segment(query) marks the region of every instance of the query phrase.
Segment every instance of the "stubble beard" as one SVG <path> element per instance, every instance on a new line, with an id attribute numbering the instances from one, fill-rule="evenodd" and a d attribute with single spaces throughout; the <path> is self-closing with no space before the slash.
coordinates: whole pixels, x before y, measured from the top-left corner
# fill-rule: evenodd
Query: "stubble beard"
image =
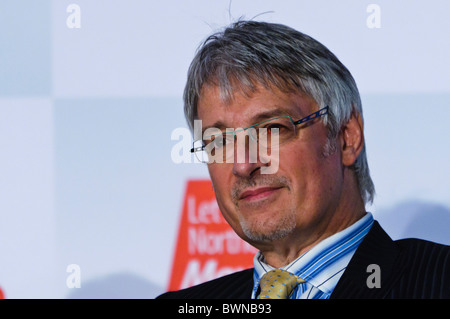
<path id="1" fill-rule="evenodd" d="M 261 219 L 257 217 L 252 218 L 251 220 L 247 218 L 241 217 L 240 224 L 242 230 L 245 235 L 250 241 L 257 242 L 270 242 L 282 239 L 286 237 L 292 233 L 296 227 L 296 209 L 292 209 L 275 219 Z"/>

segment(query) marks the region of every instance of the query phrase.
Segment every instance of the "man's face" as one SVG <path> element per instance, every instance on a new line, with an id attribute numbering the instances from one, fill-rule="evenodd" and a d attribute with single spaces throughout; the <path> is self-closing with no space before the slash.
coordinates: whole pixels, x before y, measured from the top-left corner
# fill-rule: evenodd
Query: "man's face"
<path id="1" fill-rule="evenodd" d="M 278 160 L 278 171 L 273 174 L 261 174 L 261 167 L 274 164 L 258 162 L 211 163 L 208 167 L 219 207 L 225 218 L 237 234 L 257 247 L 274 241 L 304 237 L 321 231 L 325 232 L 327 224 L 338 204 L 342 189 L 343 176 L 339 145 L 335 153 L 324 155 L 327 141 L 327 129 L 319 119 L 297 126 L 297 134 L 293 139 L 279 146 L 279 158 L 272 158 L 272 161 Z M 290 115 L 294 121 L 321 109 L 313 99 L 303 94 L 287 94 L 275 89 L 271 91 L 261 87 L 249 97 L 236 93 L 232 102 L 226 103 L 220 99 L 218 87 L 212 86 L 204 86 L 198 105 L 198 116 L 202 123 L 202 127 L 218 127 L 219 122 L 226 128 L 243 128 L 256 124 L 258 115 L 268 112 L 280 112 L 285 115 Z"/>

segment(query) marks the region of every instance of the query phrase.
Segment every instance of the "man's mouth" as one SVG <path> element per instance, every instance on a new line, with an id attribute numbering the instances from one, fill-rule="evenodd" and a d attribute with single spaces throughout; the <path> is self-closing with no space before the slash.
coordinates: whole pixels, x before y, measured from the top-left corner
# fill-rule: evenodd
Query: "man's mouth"
<path id="1" fill-rule="evenodd" d="M 258 200 L 264 199 L 270 196 L 283 187 L 259 187 L 261 188 L 249 189 L 241 193 L 239 197 L 239 200 L 249 201 Z"/>

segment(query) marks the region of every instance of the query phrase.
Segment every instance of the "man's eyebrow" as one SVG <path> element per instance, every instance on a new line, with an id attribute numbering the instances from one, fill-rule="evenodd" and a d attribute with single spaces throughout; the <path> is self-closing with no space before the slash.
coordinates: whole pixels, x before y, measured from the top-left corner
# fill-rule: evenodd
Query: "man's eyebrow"
<path id="1" fill-rule="evenodd" d="M 291 114 L 285 110 L 280 108 L 275 108 L 277 109 L 270 110 L 265 112 L 259 113 L 255 115 L 251 118 L 251 123 L 253 123 L 252 125 L 256 124 L 265 120 L 270 119 L 275 117 L 284 116 L 290 116 Z"/>
<path id="2" fill-rule="evenodd" d="M 251 126 L 257 124 L 265 120 L 280 116 L 290 116 L 290 115 L 286 110 L 279 108 L 275 108 L 277 109 L 274 109 L 255 114 L 255 115 L 250 118 L 249 123 L 253 123 L 249 125 L 246 127 Z M 226 125 L 220 120 L 212 124 L 212 125 L 204 127 L 202 131 L 203 131 L 202 134 L 206 129 L 211 128 L 217 128 L 221 130 L 225 130 L 226 128 L 230 128 L 230 127 Z M 234 128 L 232 129 L 236 129 L 238 128 Z"/>

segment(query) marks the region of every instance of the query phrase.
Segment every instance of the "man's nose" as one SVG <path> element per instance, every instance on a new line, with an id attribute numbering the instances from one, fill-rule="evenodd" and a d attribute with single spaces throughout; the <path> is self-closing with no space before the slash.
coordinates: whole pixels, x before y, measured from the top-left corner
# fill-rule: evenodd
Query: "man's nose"
<path id="1" fill-rule="evenodd" d="M 258 154 L 258 148 L 257 141 L 253 140 L 250 136 L 246 135 L 242 137 L 237 137 L 234 147 L 234 155 L 233 170 L 233 174 L 240 177 L 248 177 L 255 173 L 260 167 L 266 165 L 259 161 Z"/>

